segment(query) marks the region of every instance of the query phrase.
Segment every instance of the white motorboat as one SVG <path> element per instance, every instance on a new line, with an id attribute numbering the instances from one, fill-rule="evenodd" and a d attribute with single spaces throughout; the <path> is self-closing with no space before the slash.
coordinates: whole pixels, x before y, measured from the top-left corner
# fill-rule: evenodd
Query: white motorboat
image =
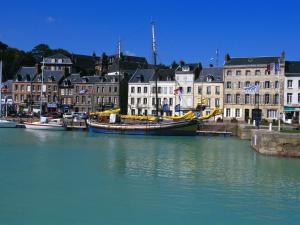
<path id="1" fill-rule="evenodd" d="M 60 119 L 53 119 L 49 121 L 48 122 L 48 118 L 44 117 L 41 117 L 41 120 L 37 122 L 25 122 L 24 124 L 26 128 L 26 129 L 43 130 L 47 130 L 62 131 L 66 129 L 64 125 L 63 124 Z"/>
<path id="2" fill-rule="evenodd" d="M 2 118 L 1 120 L 2 114 L 2 61 L 0 61 L 0 128 L 15 128 L 17 124 L 15 121 L 10 121 Z"/>

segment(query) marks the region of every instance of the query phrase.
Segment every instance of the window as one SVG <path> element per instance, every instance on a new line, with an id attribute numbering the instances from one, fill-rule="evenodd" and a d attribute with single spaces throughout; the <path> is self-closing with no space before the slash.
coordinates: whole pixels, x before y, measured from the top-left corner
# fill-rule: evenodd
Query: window
<path id="1" fill-rule="evenodd" d="M 254 99 L 255 103 L 255 104 L 259 104 L 259 94 L 255 94 L 255 101 Z"/>
<path id="2" fill-rule="evenodd" d="M 239 118 L 240 116 L 240 109 L 236 109 L 235 112 L 235 117 Z"/>
<path id="3" fill-rule="evenodd" d="M 158 94 L 162 93 L 161 92 L 161 87 L 158 87 Z"/>
<path id="4" fill-rule="evenodd" d="M 227 82 L 226 83 L 226 88 L 230 89 L 231 87 L 231 82 L 229 81 Z"/>
<path id="5" fill-rule="evenodd" d="M 269 104 L 270 102 L 270 95 L 269 94 L 265 94 L 264 96 L 265 104 Z"/>
<path id="6" fill-rule="evenodd" d="M 147 103 L 147 98 L 144 98 L 143 100 L 143 104 L 146 105 Z"/>
<path id="7" fill-rule="evenodd" d="M 144 93 L 147 93 L 147 87 L 144 87 Z"/>
<path id="8" fill-rule="evenodd" d="M 236 73 L 237 76 L 241 75 L 241 70 L 237 70 Z"/>
<path id="9" fill-rule="evenodd" d="M 298 103 L 300 103 L 300 93 L 298 93 Z"/>
<path id="10" fill-rule="evenodd" d="M 268 69 L 266 70 L 265 71 L 265 75 L 270 75 L 270 70 Z"/>
<path id="11" fill-rule="evenodd" d="M 265 88 L 270 88 L 270 81 L 265 81 Z"/>
<path id="12" fill-rule="evenodd" d="M 236 104 L 240 104 L 240 94 L 236 94 Z"/>
<path id="13" fill-rule="evenodd" d="M 220 100 L 221 99 L 217 98 L 215 100 L 215 107 L 220 107 Z"/>
<path id="14" fill-rule="evenodd" d="M 250 70 L 246 70 L 246 74 L 245 72 L 246 76 L 247 76 L 251 75 L 251 71 Z"/>
<path id="15" fill-rule="evenodd" d="M 148 115 L 148 111 L 146 110 L 144 110 L 144 115 L 147 116 Z"/>
<path id="16" fill-rule="evenodd" d="M 245 94 L 245 104 L 250 104 L 250 94 Z"/>
<path id="17" fill-rule="evenodd" d="M 277 81 L 275 81 L 275 88 L 279 88 L 279 82 Z"/>
<path id="18" fill-rule="evenodd" d="M 290 104 L 292 103 L 292 93 L 287 93 L 287 103 Z"/>
<path id="19" fill-rule="evenodd" d="M 110 85 L 109 87 L 109 93 L 113 92 L 112 91 L 112 89 Z"/>
<path id="20" fill-rule="evenodd" d="M 137 98 L 137 103 L 138 105 L 141 104 L 141 98 Z"/>
<path id="21" fill-rule="evenodd" d="M 15 90 L 18 91 L 18 85 L 15 85 Z"/>
<path id="22" fill-rule="evenodd" d="M 300 80 L 298 80 L 298 88 L 300 88 Z"/>
<path id="23" fill-rule="evenodd" d="M 141 93 L 141 87 L 137 87 L 137 93 Z"/>
<path id="24" fill-rule="evenodd" d="M 267 110 L 267 118 L 274 119 L 278 118 L 277 117 L 277 110 Z"/>
<path id="25" fill-rule="evenodd" d="M 231 76 L 232 75 L 232 71 L 230 70 L 227 71 L 227 76 Z"/>
<path id="26" fill-rule="evenodd" d="M 152 105 L 155 105 L 155 98 L 152 98 Z"/>
<path id="27" fill-rule="evenodd" d="M 135 87 L 131 87 L 131 93 L 134 93 L 135 91 Z M 133 113 L 132 115 L 134 115 Z"/>
<path id="28" fill-rule="evenodd" d="M 279 104 L 279 94 L 275 94 L 274 97 L 274 104 Z"/>
<path id="29" fill-rule="evenodd" d="M 76 96 L 76 103 L 79 103 L 79 96 Z"/>
<path id="30" fill-rule="evenodd" d="M 202 86 L 198 86 L 198 94 L 202 95 Z"/>
<path id="31" fill-rule="evenodd" d="M 135 99 L 133 98 L 131 98 L 131 105 L 134 105 Z"/>
<path id="32" fill-rule="evenodd" d="M 166 94 L 167 94 L 167 87 L 163 87 L 163 93 Z"/>
<path id="33" fill-rule="evenodd" d="M 192 92 L 192 88 L 191 87 L 187 87 L 187 93 L 191 93 Z"/>
<path id="34" fill-rule="evenodd" d="M 108 103 L 109 103 L 113 102 L 111 101 L 111 97 L 108 97 Z"/>
<path id="35" fill-rule="evenodd" d="M 293 80 L 288 80 L 287 83 L 287 88 L 292 88 L 293 84 Z"/>
<path id="36" fill-rule="evenodd" d="M 118 87 L 114 87 L 114 92 L 116 93 L 118 91 Z"/>
<path id="37" fill-rule="evenodd" d="M 105 87 L 102 87 L 102 88 L 101 92 L 104 93 L 105 91 Z"/>
<path id="38" fill-rule="evenodd" d="M 82 96 L 82 103 L 86 104 L 85 103 L 85 96 Z"/>
<path id="39" fill-rule="evenodd" d="M 211 86 L 207 86 L 207 94 L 210 95 L 211 93 Z"/>
<path id="40" fill-rule="evenodd" d="M 260 82 L 259 81 L 255 81 L 255 86 L 261 87 L 260 86 Z"/>
<path id="41" fill-rule="evenodd" d="M 231 98 L 231 94 L 227 94 L 226 97 L 226 103 L 231 103 L 232 99 Z"/>
<path id="42" fill-rule="evenodd" d="M 250 85 L 250 81 L 246 81 L 245 84 L 246 87 L 249 87 Z"/>
<path id="43" fill-rule="evenodd" d="M 114 104 L 117 104 L 117 97 L 114 97 Z"/>
<path id="44" fill-rule="evenodd" d="M 261 75 L 261 71 L 259 70 L 255 70 L 255 75 Z"/>
<path id="45" fill-rule="evenodd" d="M 41 89 L 41 85 L 38 85 L 38 91 L 42 90 Z"/>
<path id="46" fill-rule="evenodd" d="M 227 108 L 226 111 L 226 117 L 230 117 L 231 115 L 231 109 Z"/>
<path id="47" fill-rule="evenodd" d="M 240 80 L 238 83 L 238 87 L 240 90 L 241 86 L 242 86 Z"/>
<path id="48" fill-rule="evenodd" d="M 135 115 L 135 109 L 131 109 L 131 115 Z"/>
<path id="49" fill-rule="evenodd" d="M 173 98 L 170 98 L 169 101 L 169 105 L 172 106 L 173 104 Z"/>
<path id="50" fill-rule="evenodd" d="M 220 95 L 220 86 L 216 86 L 215 93 L 216 95 Z"/>
<path id="51" fill-rule="evenodd" d="M 207 100 L 207 105 L 210 109 L 211 105 L 211 99 L 209 97 Z"/>

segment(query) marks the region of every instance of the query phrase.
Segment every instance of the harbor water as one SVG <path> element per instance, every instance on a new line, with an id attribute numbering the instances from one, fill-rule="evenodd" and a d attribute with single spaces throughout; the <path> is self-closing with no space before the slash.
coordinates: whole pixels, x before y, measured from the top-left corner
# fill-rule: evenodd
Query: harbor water
<path id="1" fill-rule="evenodd" d="M 242 141 L 236 138 L 208 137 L 157 137 L 105 135 L 81 132 L 61 132 L 35 131 L 23 129 L 0 129 L 0 225 L 91 225 L 95 224 L 112 225 L 146 225 L 235 224 L 300 224 L 300 160 L 296 159 L 262 156 L 251 150 L 249 141 Z"/>

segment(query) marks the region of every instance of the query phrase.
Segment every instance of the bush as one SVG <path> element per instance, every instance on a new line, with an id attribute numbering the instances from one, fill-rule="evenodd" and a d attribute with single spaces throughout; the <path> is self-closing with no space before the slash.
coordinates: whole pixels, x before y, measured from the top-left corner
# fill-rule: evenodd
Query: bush
<path id="1" fill-rule="evenodd" d="M 232 118 L 231 121 L 231 123 L 237 123 L 239 121 L 235 118 Z"/>
<path id="2" fill-rule="evenodd" d="M 223 121 L 224 120 L 220 117 L 218 118 L 217 118 L 216 122 L 218 123 L 222 123 Z"/>
<path id="3" fill-rule="evenodd" d="M 262 119 L 260 124 L 263 125 L 268 125 L 269 123 L 270 122 L 266 119 Z"/>

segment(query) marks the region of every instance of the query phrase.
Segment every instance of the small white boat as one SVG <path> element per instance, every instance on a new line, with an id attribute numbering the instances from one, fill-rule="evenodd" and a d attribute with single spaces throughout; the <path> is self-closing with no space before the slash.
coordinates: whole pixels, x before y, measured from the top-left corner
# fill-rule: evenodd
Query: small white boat
<path id="1" fill-rule="evenodd" d="M 15 128 L 17 124 L 15 121 L 11 121 L 3 119 L 1 119 L 2 115 L 2 104 L 1 106 L 2 100 L 2 91 L 1 93 L 2 89 L 2 61 L 0 61 L 0 128 Z"/>
<path id="2" fill-rule="evenodd" d="M 37 122 L 25 122 L 24 124 L 26 128 L 26 129 L 43 130 L 47 130 L 62 131 L 66 129 L 64 125 L 63 124 L 60 119 L 55 119 L 48 121 L 46 117 L 46 120 L 45 117 L 41 117 L 41 121 Z"/>
<path id="3" fill-rule="evenodd" d="M 0 119 L 0 128 L 15 128 L 17 124 L 15 121 L 11 121 L 2 119 Z"/>

